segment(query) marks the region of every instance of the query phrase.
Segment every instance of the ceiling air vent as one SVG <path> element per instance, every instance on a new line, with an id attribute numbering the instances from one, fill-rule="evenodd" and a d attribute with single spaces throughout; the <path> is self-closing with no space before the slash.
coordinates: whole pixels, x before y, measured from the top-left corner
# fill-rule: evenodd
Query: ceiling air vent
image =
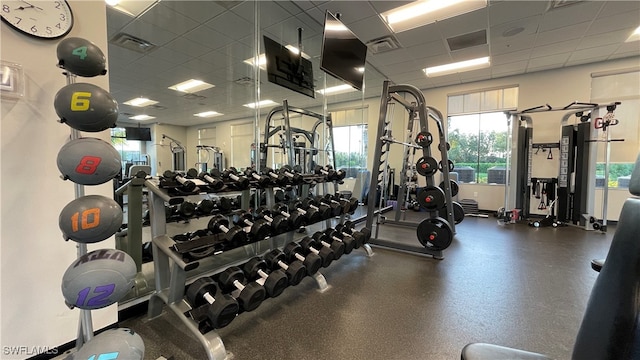
<path id="1" fill-rule="evenodd" d="M 454 51 L 476 46 L 483 45 L 487 44 L 486 29 L 478 31 L 460 35 L 452 37 L 446 39 L 449 47 L 451 51 Z"/>
<path id="2" fill-rule="evenodd" d="M 157 46 L 145 40 L 126 33 L 119 33 L 110 40 L 110 43 L 114 44 L 121 47 L 140 53 L 147 53 L 156 48 Z"/>
<path id="3" fill-rule="evenodd" d="M 396 39 L 392 36 L 386 36 L 378 38 L 368 41 L 366 44 L 370 51 L 374 54 L 383 53 L 397 49 L 401 46 Z"/>
<path id="4" fill-rule="evenodd" d="M 242 86 L 250 86 L 254 84 L 254 80 L 250 77 L 242 77 L 240 78 L 235 80 L 234 83 L 235 83 Z"/>
<path id="5" fill-rule="evenodd" d="M 187 100 L 201 100 L 206 99 L 206 97 L 201 95 L 198 95 L 194 93 L 188 93 L 182 96 L 182 97 Z"/>
<path id="6" fill-rule="evenodd" d="M 547 11 L 571 5 L 585 1 L 583 0 L 550 0 L 547 9 Z"/>
<path id="7" fill-rule="evenodd" d="M 155 105 L 151 105 L 150 107 L 157 110 L 165 110 L 168 108 L 165 106 L 154 104 Z"/>

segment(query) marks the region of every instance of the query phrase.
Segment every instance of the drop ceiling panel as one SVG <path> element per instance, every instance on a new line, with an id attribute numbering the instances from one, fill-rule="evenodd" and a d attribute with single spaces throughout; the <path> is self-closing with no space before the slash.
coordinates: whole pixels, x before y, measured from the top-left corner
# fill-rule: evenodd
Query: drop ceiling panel
<path id="1" fill-rule="evenodd" d="M 529 60 L 531 53 L 531 49 L 522 50 L 499 55 L 492 55 L 491 60 L 492 65 L 498 65 L 510 63 L 523 60 Z M 546 55 L 551 55 L 550 53 Z"/>
<path id="2" fill-rule="evenodd" d="M 479 45 L 481 46 L 476 46 L 464 49 L 451 52 L 451 56 L 453 61 L 461 61 L 473 59 L 483 57 L 490 56 L 489 45 Z"/>
<path id="3" fill-rule="evenodd" d="M 129 50 L 113 44 L 108 44 L 108 53 L 110 62 L 126 65 L 144 56 L 144 54 Z"/>
<path id="4" fill-rule="evenodd" d="M 162 1 L 161 4 L 174 10 L 198 22 L 202 23 L 224 12 L 226 9 L 213 1 Z"/>
<path id="5" fill-rule="evenodd" d="M 635 53 L 637 57 L 639 54 L 640 56 L 640 41 L 634 41 L 636 42 L 622 43 L 619 47 L 615 52 L 616 53 Z"/>
<path id="6" fill-rule="evenodd" d="M 379 16 L 374 16 L 349 24 L 349 28 L 353 31 L 360 40 L 366 43 L 370 40 L 381 37 L 386 36 L 392 34 L 387 27 L 383 22 Z"/>
<path id="7" fill-rule="evenodd" d="M 164 29 L 164 28 L 138 20 L 137 20 L 125 26 L 122 31 L 124 32 L 145 40 L 157 46 L 161 46 L 166 44 L 177 37 L 175 33 Z"/>
<path id="8" fill-rule="evenodd" d="M 627 30 L 619 30 L 597 35 L 587 36 L 582 39 L 577 47 L 578 50 L 597 47 L 605 46 L 610 45 L 613 43 L 618 44 L 625 41 L 629 35 Z"/>
<path id="9" fill-rule="evenodd" d="M 530 49 L 534 44 L 536 40 L 536 35 L 524 35 L 511 38 L 504 38 L 500 41 L 496 40 L 491 42 L 490 46 L 492 55 L 500 55 L 518 51 L 526 49 Z"/>
<path id="10" fill-rule="evenodd" d="M 525 71 L 529 60 L 522 60 L 520 61 L 512 62 L 500 65 L 492 64 L 491 71 L 492 69 L 492 75 L 500 75 L 508 73 L 521 72 Z"/>
<path id="11" fill-rule="evenodd" d="M 571 54 L 572 53 L 565 53 L 563 54 L 559 54 L 548 56 L 530 59 L 528 66 L 530 68 L 539 68 L 544 66 L 553 65 L 561 65 L 565 63 Z"/>
<path id="12" fill-rule="evenodd" d="M 386 11 L 397 8 L 412 2 L 413 1 L 370 1 L 370 5 L 376 10 L 380 13 L 386 12 Z"/>
<path id="13" fill-rule="evenodd" d="M 120 31 L 120 29 L 124 26 L 129 22 L 133 20 L 133 18 L 119 11 L 115 10 L 108 6 L 106 10 L 107 18 L 107 28 L 108 36 L 110 37 Z"/>
<path id="14" fill-rule="evenodd" d="M 640 26 L 640 11 L 638 10 L 607 17 L 598 17 L 585 34 L 590 35 L 601 33 L 606 33 L 612 31 L 632 28 L 634 29 Z M 629 31 L 627 35 L 628 37 L 631 33 Z"/>
<path id="15" fill-rule="evenodd" d="M 530 35 L 538 32 L 538 25 L 541 19 L 542 19 L 542 15 L 533 16 L 502 24 L 495 26 L 491 26 L 490 30 L 488 35 L 491 40 L 497 40 L 511 38 L 518 36 Z M 503 36 L 505 32 L 520 27 L 524 28 L 524 30 L 518 34 L 510 37 Z"/>
<path id="16" fill-rule="evenodd" d="M 192 19 L 177 12 L 170 7 L 166 6 L 166 2 L 161 2 L 154 6 L 142 15 L 140 18 L 144 22 L 161 27 L 169 23 L 171 24 L 170 31 L 176 34 L 181 34 L 189 31 L 198 26 L 200 23 Z"/>
<path id="17" fill-rule="evenodd" d="M 172 50 L 180 52 L 193 57 L 197 57 L 211 51 L 212 49 L 189 39 L 184 37 L 179 37 L 165 46 Z"/>
<path id="18" fill-rule="evenodd" d="M 434 56 L 420 59 L 416 59 L 416 61 L 415 61 L 418 65 L 420 71 L 425 68 L 428 67 L 436 66 L 446 64 L 452 62 L 451 58 L 448 54 L 444 54 L 442 55 Z"/>
<path id="19" fill-rule="evenodd" d="M 632 14 L 630 13 L 640 14 L 640 1 L 606 1 L 603 7 L 599 13 L 597 17 L 606 17 L 618 14 Z"/>
<path id="20" fill-rule="evenodd" d="M 488 27 L 487 8 L 483 8 L 475 11 L 457 16 L 456 17 L 436 22 L 439 33 L 445 38 L 464 34 L 484 29 Z"/>
<path id="21" fill-rule="evenodd" d="M 459 73 L 460 79 L 463 81 L 476 81 L 480 80 L 485 79 L 491 76 L 492 72 L 491 68 L 486 68 L 484 69 L 480 69 Z"/>
<path id="22" fill-rule="evenodd" d="M 575 24 L 570 26 L 560 27 L 555 29 L 555 30 L 540 32 L 536 40 L 536 46 L 545 45 L 573 39 L 580 39 L 584 34 L 587 30 L 591 24 L 591 22 L 581 22 L 583 23 Z"/>
<path id="23" fill-rule="evenodd" d="M 218 32 L 212 28 L 205 25 L 202 25 L 190 32 L 185 35 L 186 38 L 199 44 L 204 46 L 209 49 L 216 49 L 221 48 L 233 42 L 234 40 Z"/>
<path id="24" fill-rule="evenodd" d="M 580 60 L 585 59 L 598 58 L 603 56 L 607 56 L 613 54 L 617 49 L 620 45 L 614 44 L 610 45 L 602 46 L 596 48 L 584 49 L 575 51 L 571 54 L 570 61 Z"/>
<path id="25" fill-rule="evenodd" d="M 579 59 L 569 59 L 565 65 L 568 66 L 573 66 L 588 63 L 593 63 L 607 60 L 609 58 L 609 54 L 604 56 L 599 56 L 591 58 Z"/>
<path id="26" fill-rule="evenodd" d="M 324 19 L 324 12 L 327 10 L 334 14 L 340 13 L 342 16 L 340 19 L 343 23 L 348 25 L 359 20 L 376 15 L 375 11 L 367 1 L 361 1 L 355 6 L 352 2 L 338 1 L 331 1 L 317 7 L 322 11 Z"/>
<path id="27" fill-rule="evenodd" d="M 579 3 L 551 10 L 546 13 L 545 14 L 540 24 L 540 31 L 542 32 L 549 31 L 576 24 L 593 21 L 595 16 L 603 5 L 603 1 L 585 1 Z"/>
<path id="28" fill-rule="evenodd" d="M 443 40 L 437 40 L 407 48 L 407 50 L 412 58 L 422 58 L 440 55 L 447 54 L 448 50 L 445 45 Z"/>
<path id="29" fill-rule="evenodd" d="M 146 57 L 153 59 L 157 59 L 161 61 L 165 61 L 177 65 L 185 62 L 191 59 L 192 57 L 186 54 L 171 49 L 167 47 L 161 47 L 156 49 L 148 55 Z"/>
<path id="30" fill-rule="evenodd" d="M 162 73 L 175 66 L 175 64 L 170 62 L 148 56 L 145 56 L 132 63 L 133 67 L 139 70 L 150 71 L 154 73 Z"/>
<path id="31" fill-rule="evenodd" d="M 575 50 L 578 44 L 578 42 L 574 40 L 565 41 L 556 43 L 548 45 L 534 47 L 531 53 L 531 57 L 540 57 L 547 56 L 559 53 L 568 52 Z"/>
<path id="32" fill-rule="evenodd" d="M 237 15 L 232 12 L 227 12 L 222 16 L 218 16 L 204 24 L 231 39 L 238 40 L 249 35 L 253 34 L 254 30 L 253 24 Z"/>
<path id="33" fill-rule="evenodd" d="M 437 24 L 433 23 L 428 25 L 417 28 L 399 33 L 396 34 L 396 37 L 400 42 L 402 46 L 407 47 L 415 46 L 423 43 L 437 40 L 442 38 L 439 30 Z"/>
<path id="34" fill-rule="evenodd" d="M 517 6 L 515 2 L 510 2 L 506 1 L 489 6 L 489 18 L 490 24 L 494 26 L 537 15 L 542 14 L 545 12 L 547 5 L 547 1 L 533 0 L 535 1 L 517 1 Z"/>

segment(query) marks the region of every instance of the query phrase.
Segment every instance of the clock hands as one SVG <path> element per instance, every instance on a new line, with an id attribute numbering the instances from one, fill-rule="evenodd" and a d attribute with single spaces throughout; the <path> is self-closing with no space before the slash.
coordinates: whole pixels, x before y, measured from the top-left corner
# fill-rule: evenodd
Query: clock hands
<path id="1" fill-rule="evenodd" d="M 26 7 L 21 6 L 16 9 L 17 10 L 24 10 L 30 8 L 34 8 L 39 10 L 43 10 L 42 8 L 34 5 L 24 0 L 20 0 L 23 2 L 28 5 L 30 6 Z"/>

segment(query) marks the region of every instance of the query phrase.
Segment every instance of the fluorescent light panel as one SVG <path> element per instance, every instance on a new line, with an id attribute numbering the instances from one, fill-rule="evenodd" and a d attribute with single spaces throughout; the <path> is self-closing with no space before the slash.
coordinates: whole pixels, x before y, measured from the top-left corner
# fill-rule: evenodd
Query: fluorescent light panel
<path id="1" fill-rule="evenodd" d="M 130 0 L 126 1 L 110 0 L 105 0 L 106 4 L 114 9 L 126 14 L 132 17 L 137 17 L 150 9 L 158 3 L 158 0 Z"/>
<path id="2" fill-rule="evenodd" d="M 393 31 L 397 33 L 413 29 L 422 26 L 484 8 L 487 6 L 487 0 L 419 0 L 409 4 L 390 10 L 381 14 L 382 17 Z"/>
<path id="3" fill-rule="evenodd" d="M 635 30 L 629 37 L 625 42 L 631 42 L 640 40 L 640 25 L 639 27 L 635 29 Z"/>
<path id="4" fill-rule="evenodd" d="M 215 111 L 204 111 L 206 112 L 201 112 L 193 115 L 197 117 L 208 118 L 222 115 L 224 115 Z"/>
<path id="5" fill-rule="evenodd" d="M 271 100 L 263 100 L 257 103 L 252 103 L 244 104 L 243 106 L 250 108 L 263 107 L 277 104 L 277 103 Z"/>
<path id="6" fill-rule="evenodd" d="M 428 77 L 442 76 L 451 74 L 485 68 L 490 66 L 490 57 L 481 57 L 483 58 L 478 58 L 459 62 L 442 65 L 431 67 L 426 68 L 423 70 Z"/>
<path id="7" fill-rule="evenodd" d="M 167 88 L 177 91 L 188 93 L 193 93 L 197 92 L 214 87 L 214 85 L 207 83 L 203 81 L 194 79 L 192 79 L 173 85 Z"/>
<path id="8" fill-rule="evenodd" d="M 315 91 L 323 95 L 329 95 L 348 92 L 353 91 L 357 91 L 353 87 L 347 84 L 342 84 L 344 85 L 340 85 L 331 87 L 324 89 L 322 89 Z"/>
<path id="9" fill-rule="evenodd" d="M 129 119 L 141 121 L 153 119 L 155 119 L 155 117 L 153 116 L 146 115 L 142 114 L 144 115 L 138 115 L 130 117 Z"/>
<path id="10" fill-rule="evenodd" d="M 157 104 L 159 102 L 157 101 L 151 100 L 147 98 L 142 97 L 138 97 L 124 102 L 124 104 L 137 107 L 145 107 L 151 105 Z"/>

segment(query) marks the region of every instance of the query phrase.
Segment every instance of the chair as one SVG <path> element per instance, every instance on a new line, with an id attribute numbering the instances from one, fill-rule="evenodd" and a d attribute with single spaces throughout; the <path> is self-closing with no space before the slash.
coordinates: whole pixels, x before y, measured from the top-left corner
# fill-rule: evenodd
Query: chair
<path id="1" fill-rule="evenodd" d="M 640 359 L 640 237 L 640 198 L 629 198 L 624 203 L 617 226 L 605 263 L 600 272 L 592 290 L 581 325 L 573 348 L 572 359 L 581 360 L 621 360 Z M 551 358 L 544 355 L 485 343 L 470 343 L 462 349 L 461 360 L 543 360 Z M 638 156 L 631 179 L 629 189 L 632 195 L 640 196 L 640 156 Z"/>

